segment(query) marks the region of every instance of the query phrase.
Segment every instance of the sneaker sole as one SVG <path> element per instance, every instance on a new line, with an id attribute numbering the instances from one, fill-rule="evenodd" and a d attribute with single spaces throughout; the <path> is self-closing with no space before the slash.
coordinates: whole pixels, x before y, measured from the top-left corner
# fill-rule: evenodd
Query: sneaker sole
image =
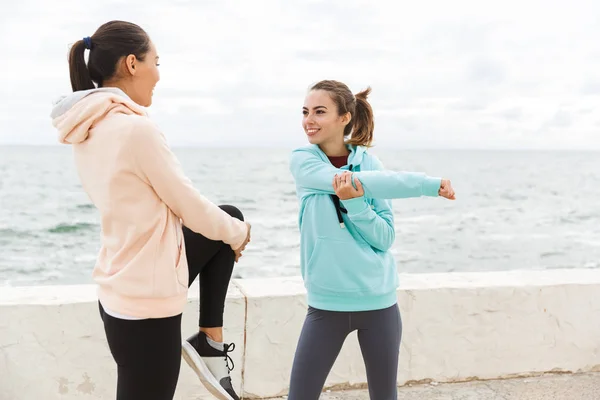
<path id="1" fill-rule="evenodd" d="M 182 342 L 182 355 L 184 359 L 197 375 L 202 383 L 210 393 L 220 400 L 233 400 L 231 396 L 224 390 L 220 384 L 210 372 L 207 366 L 191 344 L 186 341 Z"/>

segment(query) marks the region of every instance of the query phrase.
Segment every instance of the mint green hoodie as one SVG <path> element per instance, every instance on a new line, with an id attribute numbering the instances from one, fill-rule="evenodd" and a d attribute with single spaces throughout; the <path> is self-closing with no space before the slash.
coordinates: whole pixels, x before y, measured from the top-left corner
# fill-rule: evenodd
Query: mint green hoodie
<path id="1" fill-rule="evenodd" d="M 396 303 L 396 289 L 398 285 L 398 277 L 395 262 L 390 250 L 395 238 L 394 218 L 392 210 L 391 199 L 426 196 L 437 197 L 442 179 L 427 176 L 421 173 L 385 171 L 378 158 L 368 153 L 366 148 L 349 146 L 350 153 L 347 165 L 339 169 L 333 166 L 317 145 L 310 145 L 294 150 L 291 155 L 290 169 L 296 184 L 297 195 L 300 202 L 299 225 L 301 236 L 301 272 L 308 295 L 308 304 L 315 308 L 332 311 L 366 311 L 386 308 Z M 331 195 L 335 194 L 332 183 L 335 175 L 349 170 L 353 170 L 353 177 L 359 178 L 365 193 L 363 197 L 340 201 L 341 206 L 348 212 L 341 214 L 344 224 L 340 224 Z"/>

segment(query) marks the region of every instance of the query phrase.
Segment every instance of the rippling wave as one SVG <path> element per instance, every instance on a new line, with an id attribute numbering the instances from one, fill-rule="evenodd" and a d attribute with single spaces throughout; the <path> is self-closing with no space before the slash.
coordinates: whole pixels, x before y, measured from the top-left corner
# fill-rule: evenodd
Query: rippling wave
<path id="1" fill-rule="evenodd" d="M 66 223 L 61 223 L 47 230 L 49 233 L 58 234 L 76 234 L 79 232 L 84 231 L 95 230 L 100 225 L 89 223 L 74 223 L 70 224 Z"/>

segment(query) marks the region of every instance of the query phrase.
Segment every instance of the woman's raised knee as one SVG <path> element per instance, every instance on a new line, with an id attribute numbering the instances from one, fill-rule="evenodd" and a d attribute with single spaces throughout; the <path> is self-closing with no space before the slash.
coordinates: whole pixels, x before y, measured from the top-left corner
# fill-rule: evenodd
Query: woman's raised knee
<path id="1" fill-rule="evenodd" d="M 236 218 L 242 221 L 244 221 L 244 217 L 242 212 L 236 207 L 231 205 L 219 205 L 220 208 L 231 216 Z"/>

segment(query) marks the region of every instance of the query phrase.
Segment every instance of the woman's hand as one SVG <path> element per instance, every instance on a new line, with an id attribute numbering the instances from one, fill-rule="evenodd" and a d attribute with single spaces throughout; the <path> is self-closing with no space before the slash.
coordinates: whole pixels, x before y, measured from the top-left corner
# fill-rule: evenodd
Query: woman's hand
<path id="1" fill-rule="evenodd" d="M 333 187 L 336 194 L 341 200 L 346 200 L 354 198 L 364 196 L 364 190 L 360 181 L 355 176 L 354 181 L 355 186 L 356 184 L 356 190 L 352 183 L 352 172 L 347 171 L 339 175 L 335 175 L 333 182 Z"/>
<path id="2" fill-rule="evenodd" d="M 455 200 L 455 193 L 451 185 L 451 184 L 450 180 L 446 179 L 442 179 L 439 191 L 438 192 L 439 196 L 443 197 L 450 200 Z"/>
<path id="3" fill-rule="evenodd" d="M 247 236 L 245 240 L 241 246 L 237 249 L 234 249 L 235 259 L 236 264 L 241 257 L 242 253 L 245 249 L 246 245 L 250 242 L 251 238 L 251 227 L 250 223 L 246 222 L 245 222 L 248 228 Z"/>

